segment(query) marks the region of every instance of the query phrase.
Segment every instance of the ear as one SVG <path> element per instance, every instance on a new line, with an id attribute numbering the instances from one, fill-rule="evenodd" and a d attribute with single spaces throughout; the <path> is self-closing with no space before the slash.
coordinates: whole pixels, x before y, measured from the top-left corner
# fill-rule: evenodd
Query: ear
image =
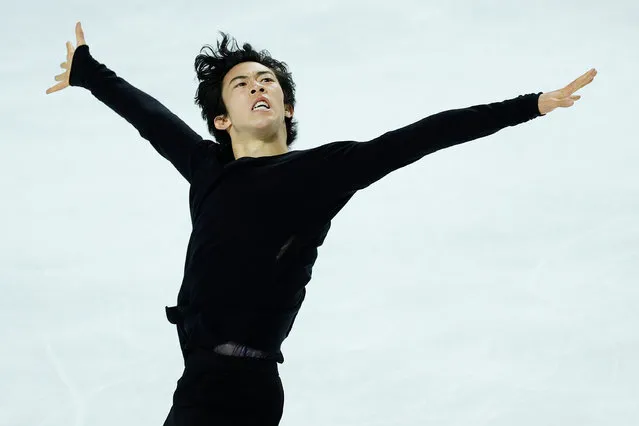
<path id="1" fill-rule="evenodd" d="M 220 115 L 215 117 L 214 122 L 215 128 L 219 130 L 226 130 L 230 127 L 231 123 L 230 119 L 225 115 Z"/>
<path id="2" fill-rule="evenodd" d="M 290 104 L 286 104 L 285 107 L 285 117 L 288 118 L 292 118 L 294 114 L 294 109 Z"/>

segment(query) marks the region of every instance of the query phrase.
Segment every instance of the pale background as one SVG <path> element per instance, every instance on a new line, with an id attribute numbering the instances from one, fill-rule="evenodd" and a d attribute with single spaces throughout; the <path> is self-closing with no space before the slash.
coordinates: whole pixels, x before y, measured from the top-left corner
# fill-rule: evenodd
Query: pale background
<path id="1" fill-rule="evenodd" d="M 80 87 L 45 96 L 66 55 L 65 41 L 75 42 L 74 23 L 81 20 L 94 57 L 136 86 L 154 96 L 206 138 L 210 137 L 193 101 L 196 85 L 193 61 L 203 44 L 215 44 L 220 29 L 289 63 L 298 87 L 299 138 L 293 149 L 310 148 L 336 140 L 366 140 L 444 110 L 509 99 L 522 94 L 558 89 L 594 66 L 600 73 L 574 106 L 479 140 L 433 154 L 392 174 L 355 196 L 337 218 L 317 261 L 306 302 L 283 349 L 286 361 L 280 368 L 286 395 L 282 425 L 436 425 L 441 426 L 636 425 L 639 420 L 639 223 L 639 190 L 636 75 L 639 62 L 639 4 L 633 0 L 455 1 L 233 1 L 150 2 L 115 0 L 101 4 L 64 0 L 53 2 L 11 2 L 3 7 L 1 34 L 0 189 L 0 425 L 5 426 L 162 425 L 182 366 L 175 329 L 164 317 L 164 307 L 176 301 L 190 229 L 186 181 L 127 123 Z"/>

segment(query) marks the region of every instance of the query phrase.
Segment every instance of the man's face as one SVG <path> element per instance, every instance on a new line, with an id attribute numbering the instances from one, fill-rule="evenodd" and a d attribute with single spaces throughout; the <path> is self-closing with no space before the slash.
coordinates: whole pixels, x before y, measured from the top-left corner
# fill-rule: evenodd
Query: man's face
<path id="1" fill-rule="evenodd" d="M 256 62 L 243 62 L 233 67 L 225 76 L 223 80 L 222 97 L 228 112 L 227 116 L 218 116 L 215 120 L 215 127 L 220 130 L 228 130 L 232 134 L 247 134 L 254 137 L 271 137 L 279 131 L 286 131 L 284 117 L 292 117 L 293 109 L 289 106 L 285 106 L 283 101 L 284 95 L 275 75 L 268 67 Z M 268 105 L 255 108 L 256 102 L 263 98 Z"/>

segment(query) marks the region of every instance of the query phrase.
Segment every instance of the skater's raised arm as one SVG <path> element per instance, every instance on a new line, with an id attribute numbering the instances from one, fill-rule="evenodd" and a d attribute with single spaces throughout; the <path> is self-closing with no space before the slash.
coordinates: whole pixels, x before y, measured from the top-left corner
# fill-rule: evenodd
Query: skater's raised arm
<path id="1" fill-rule="evenodd" d="M 322 175 L 321 185 L 324 190 L 336 195 L 345 195 L 366 187 L 393 171 L 412 163 L 426 155 L 442 149 L 493 134 L 506 127 L 517 125 L 546 114 L 558 107 L 568 107 L 581 97 L 572 93 L 591 82 L 597 71 L 592 69 L 562 89 L 546 93 L 532 93 L 499 102 L 477 105 L 466 108 L 449 110 L 429 116 L 402 128 L 388 132 L 367 142 L 347 141 L 335 142 L 320 146 L 328 173 Z"/>
<path id="2" fill-rule="evenodd" d="M 149 141 L 156 151 L 172 163 L 181 174 L 190 182 L 195 169 L 202 158 L 206 145 L 205 141 L 178 117 L 172 113 L 157 100 L 133 86 L 91 56 L 79 21 L 76 26 L 77 48 L 74 49 L 70 42 L 67 42 L 67 62 L 60 65 L 66 71 L 55 78 L 59 83 L 47 90 L 47 94 L 61 90 L 69 86 L 78 86 L 88 89 L 98 99 L 134 126 L 143 138 Z"/>

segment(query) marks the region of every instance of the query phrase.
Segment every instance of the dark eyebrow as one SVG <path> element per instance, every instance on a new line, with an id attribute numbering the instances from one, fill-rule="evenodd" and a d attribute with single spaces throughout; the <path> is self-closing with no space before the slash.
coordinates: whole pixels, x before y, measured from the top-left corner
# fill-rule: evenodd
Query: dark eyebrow
<path id="1" fill-rule="evenodd" d="M 245 76 L 241 75 L 242 76 L 237 76 L 230 80 L 229 85 L 230 86 L 233 82 L 234 81 L 238 79 L 244 79 L 249 77 Z M 274 76 L 274 74 L 270 71 L 260 71 L 256 73 L 256 77 L 257 75 L 258 77 L 264 74 L 270 74 Z"/>

